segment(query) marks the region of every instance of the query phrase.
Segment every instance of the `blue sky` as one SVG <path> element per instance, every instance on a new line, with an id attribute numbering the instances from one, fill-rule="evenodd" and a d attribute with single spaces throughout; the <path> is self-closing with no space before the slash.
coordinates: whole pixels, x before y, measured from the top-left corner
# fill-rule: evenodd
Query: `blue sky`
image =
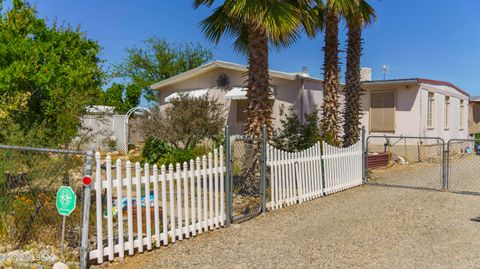
<path id="1" fill-rule="evenodd" d="M 480 4 L 478 0 L 449 1 L 445 0 L 370 0 L 377 12 L 378 21 L 364 31 L 364 53 L 361 65 L 373 68 L 373 79 L 383 79 L 382 67 L 383 63 L 389 66 L 388 79 L 399 78 L 421 77 L 449 81 L 466 90 L 473 95 L 480 95 Z M 125 48 L 133 46 L 141 46 L 143 40 L 153 35 L 180 42 L 189 41 L 198 42 L 213 49 L 216 59 L 242 63 L 246 63 L 245 56 L 236 54 L 231 48 L 231 40 L 225 39 L 215 46 L 207 41 L 199 30 L 198 23 L 209 14 L 209 10 L 204 8 L 194 11 L 189 0 L 166 1 L 140 0 L 85 0 L 79 1 L 38 0 L 30 2 L 36 5 L 41 17 L 46 17 L 51 21 L 55 19 L 74 25 L 80 25 L 82 30 L 86 32 L 88 37 L 97 40 L 103 48 L 102 58 L 106 61 L 106 66 L 120 62 L 125 55 Z M 300 71 L 302 66 L 307 66 L 311 74 L 321 77 L 323 56 L 322 50 L 323 38 L 320 34 L 314 41 L 305 37 L 290 49 L 270 52 L 270 68 L 278 70 L 291 72 Z M 340 33 L 341 47 L 345 47 L 345 30 Z M 341 59 L 345 62 L 344 53 Z"/>

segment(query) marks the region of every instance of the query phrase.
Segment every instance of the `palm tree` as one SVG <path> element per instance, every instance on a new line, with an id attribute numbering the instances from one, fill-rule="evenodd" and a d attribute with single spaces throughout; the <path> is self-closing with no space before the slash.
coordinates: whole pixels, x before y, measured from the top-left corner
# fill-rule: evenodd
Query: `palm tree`
<path id="1" fill-rule="evenodd" d="M 247 96 L 249 103 L 247 110 L 248 117 L 245 126 L 245 133 L 260 138 L 263 124 L 267 126 L 269 136 L 272 129 L 272 112 L 273 104 L 269 99 L 271 94 L 268 62 L 269 44 L 276 48 L 282 48 L 287 47 L 294 43 L 300 36 L 302 28 L 313 34 L 314 25 L 308 10 L 311 1 L 307 0 L 286 1 L 278 0 L 224 0 L 221 5 L 216 8 L 212 14 L 201 22 L 201 27 L 206 37 L 217 44 L 221 37 L 226 35 L 234 38 L 234 48 L 237 52 L 248 55 Z M 194 0 L 194 7 L 197 8 L 202 5 L 210 7 L 214 4 L 215 0 Z"/>
<path id="2" fill-rule="evenodd" d="M 311 0 L 224 0 L 213 12 L 212 14 L 201 22 L 201 28 L 206 37 L 217 44 L 221 37 L 225 35 L 234 38 L 234 48 L 238 53 L 246 54 L 248 58 L 247 87 L 247 98 L 249 102 L 246 112 L 248 116 L 244 127 L 245 133 L 254 137 L 261 137 L 263 125 L 267 126 L 267 131 L 269 138 L 272 131 L 272 119 L 273 103 L 270 99 L 271 94 L 268 61 L 269 45 L 276 48 L 288 47 L 298 39 L 304 28 L 310 35 L 314 35 L 315 24 L 309 11 Z M 252 194 L 258 191 L 254 176 L 258 170 L 260 148 L 254 145 L 251 168 L 242 171 L 242 180 L 239 187 L 242 193 Z M 210 8 L 216 0 L 194 0 L 194 8 L 204 5 Z"/>
<path id="3" fill-rule="evenodd" d="M 344 121 L 344 125 L 343 146 L 349 146 L 354 144 L 359 140 L 361 131 L 360 126 L 361 113 L 360 108 L 360 100 L 362 93 L 360 81 L 360 60 L 362 52 L 362 29 L 365 24 L 370 24 L 376 17 L 374 9 L 364 0 L 357 0 L 357 2 L 350 11 L 346 13 L 346 18 L 348 29 L 347 63 L 346 70 L 345 104 L 343 113 Z"/>
<path id="4" fill-rule="evenodd" d="M 319 0 L 316 5 L 324 5 L 324 10 L 323 14 L 324 18 L 325 26 L 324 64 L 323 63 L 324 74 L 323 91 L 324 89 L 323 106 L 323 116 L 321 122 L 321 128 L 323 135 L 325 141 L 333 145 L 339 145 L 340 143 L 339 135 L 340 127 L 338 92 L 340 85 L 339 51 L 338 28 L 339 22 L 342 15 L 351 8 L 352 4 L 355 0 L 326 0 L 326 2 Z"/>

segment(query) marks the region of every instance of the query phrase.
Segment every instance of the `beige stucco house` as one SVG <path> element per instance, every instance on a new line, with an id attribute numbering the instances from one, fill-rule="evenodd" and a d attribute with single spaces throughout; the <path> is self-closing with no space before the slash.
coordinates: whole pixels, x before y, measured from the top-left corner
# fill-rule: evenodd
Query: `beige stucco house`
<path id="1" fill-rule="evenodd" d="M 387 135 L 425 137 L 440 137 L 447 141 L 451 138 L 468 138 L 468 106 L 469 94 L 452 84 L 447 82 L 416 78 L 410 79 L 371 81 L 371 74 L 368 68 L 362 70 L 362 87 L 366 93 L 362 96 L 361 105 L 363 115 L 361 123 L 367 129 L 367 135 Z M 166 106 L 171 98 L 175 98 L 180 91 L 193 96 L 212 95 L 225 104 L 228 112 L 227 124 L 231 127 L 233 133 L 242 133 L 243 125 L 246 118 L 245 110 L 246 106 L 246 92 L 244 75 L 247 70 L 246 66 L 222 61 L 214 61 L 152 85 L 151 88 L 158 91 L 158 100 L 160 107 Z M 270 76 L 274 95 L 272 99 L 274 103 L 274 119 L 275 127 L 280 127 L 280 113 L 281 107 L 295 106 L 300 117 L 306 113 L 311 112 L 315 105 L 320 109 L 323 101 L 322 80 L 309 76 L 306 70 L 296 73 L 289 73 L 270 70 Z M 344 103 L 343 93 L 340 93 L 340 103 Z"/>
<path id="2" fill-rule="evenodd" d="M 160 107 L 166 106 L 171 98 L 175 98 L 181 92 L 193 96 L 200 96 L 208 94 L 210 97 L 214 97 L 225 104 L 228 112 L 227 123 L 230 127 L 232 133 L 242 133 L 246 115 L 245 111 L 247 103 L 245 83 L 246 78 L 243 76 L 247 70 L 246 66 L 238 64 L 221 61 L 214 61 L 160 82 L 153 84 L 151 88 L 158 91 L 158 102 Z M 289 73 L 271 70 L 270 75 L 273 93 L 272 100 L 274 103 L 274 121 L 275 127 L 280 127 L 280 111 L 282 107 L 287 107 L 294 105 L 298 113 L 301 117 L 306 113 L 311 112 L 315 104 L 320 105 L 323 99 L 322 90 L 322 81 L 316 78 L 309 76 L 305 69 L 297 73 Z"/>
<path id="3" fill-rule="evenodd" d="M 386 135 L 424 137 L 440 137 L 447 141 L 453 138 L 468 138 L 468 110 L 469 94 L 456 86 L 448 82 L 417 78 L 411 79 L 366 81 L 361 84 L 366 93 L 362 98 L 362 108 L 364 115 L 362 121 L 369 135 Z"/>

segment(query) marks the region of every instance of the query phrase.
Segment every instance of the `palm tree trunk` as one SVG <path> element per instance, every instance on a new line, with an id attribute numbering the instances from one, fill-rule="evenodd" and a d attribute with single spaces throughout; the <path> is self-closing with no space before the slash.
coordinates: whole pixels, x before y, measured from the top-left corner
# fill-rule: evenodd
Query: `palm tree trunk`
<path id="1" fill-rule="evenodd" d="M 343 146 L 349 146 L 354 144 L 359 140 L 361 131 L 360 126 L 361 113 L 360 108 L 360 100 L 362 93 L 360 81 L 360 62 L 362 47 L 362 41 L 361 37 L 362 33 L 362 28 L 361 23 L 350 23 L 348 27 L 348 39 L 347 56 L 346 79 L 345 101 L 344 116 L 344 129 Z"/>
<path id="2" fill-rule="evenodd" d="M 270 89 L 268 66 L 268 41 L 267 34 L 263 31 L 251 25 L 248 30 L 248 63 L 247 96 L 249 103 L 247 110 L 248 117 L 245 126 L 245 133 L 253 137 L 261 138 L 262 134 L 262 129 L 264 125 L 267 127 L 267 133 L 270 134 L 272 129 L 271 123 L 272 121 L 272 103 L 269 99 L 271 94 Z M 245 158 L 249 160 L 250 165 L 245 165 L 242 170 L 241 180 L 237 181 L 239 192 L 243 195 L 254 195 L 259 193 L 259 175 L 260 153 L 261 145 L 257 141 L 252 144 L 248 143 L 244 144 Z"/>
<path id="3" fill-rule="evenodd" d="M 324 57 L 324 79 L 323 86 L 324 90 L 323 109 L 323 115 L 321 123 L 321 128 L 325 141 L 333 145 L 338 146 L 340 143 L 338 135 L 340 128 L 338 109 L 339 105 L 338 96 L 338 92 L 340 80 L 340 75 L 338 51 L 338 29 L 339 19 L 337 13 L 333 10 L 327 10 L 325 16 L 326 19 Z"/>
<path id="4" fill-rule="evenodd" d="M 267 34 L 255 27 L 250 27 L 248 33 L 248 63 L 247 96 L 249 103 L 247 110 L 247 114 L 248 116 L 245 128 L 245 133 L 254 137 L 260 137 L 262 133 L 262 126 L 266 125 L 269 134 L 271 129 L 272 115 L 272 102 L 270 102 L 269 98 L 272 93 L 270 91 L 270 85 L 268 69 L 268 41 Z"/>

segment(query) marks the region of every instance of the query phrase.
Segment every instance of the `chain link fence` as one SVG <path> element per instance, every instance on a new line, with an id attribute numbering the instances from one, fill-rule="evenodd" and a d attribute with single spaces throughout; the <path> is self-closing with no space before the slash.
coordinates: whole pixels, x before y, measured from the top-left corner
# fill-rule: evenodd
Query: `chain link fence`
<path id="1" fill-rule="evenodd" d="M 260 195 L 260 171 L 259 169 L 260 155 L 256 153 L 255 147 L 260 147 L 261 141 L 257 139 L 249 138 L 233 138 L 231 145 L 232 152 L 231 171 L 233 195 L 232 214 L 233 220 L 246 218 L 260 213 L 261 206 Z"/>
<path id="2" fill-rule="evenodd" d="M 442 190 L 443 187 L 444 175 L 444 169 L 443 162 L 444 142 L 442 138 L 428 137 L 406 137 L 384 136 L 371 136 L 367 138 L 367 154 L 366 158 L 367 172 L 367 179 L 370 184 L 376 184 L 394 186 Z"/>
<path id="3" fill-rule="evenodd" d="M 62 218 L 57 211 L 55 202 L 57 189 L 63 185 L 69 185 L 77 195 L 77 206 L 71 215 L 67 217 L 65 235 L 65 260 L 78 261 L 81 226 L 81 203 L 83 167 L 86 156 L 84 152 L 78 151 L 48 149 L 8 146 L 0 145 L 0 245 L 4 245 L 8 250 L 19 249 L 35 249 L 43 251 L 43 258 L 53 261 L 55 257 L 59 258 L 61 254 L 59 251 L 61 240 Z M 44 254 L 47 249 L 50 256 Z"/>
<path id="4" fill-rule="evenodd" d="M 447 153 L 448 157 L 447 161 L 448 173 L 448 190 L 452 192 L 471 193 L 480 194 L 480 178 L 478 170 L 480 167 L 480 156 L 475 153 L 475 140 L 457 139 L 451 139 L 447 145 Z"/>

